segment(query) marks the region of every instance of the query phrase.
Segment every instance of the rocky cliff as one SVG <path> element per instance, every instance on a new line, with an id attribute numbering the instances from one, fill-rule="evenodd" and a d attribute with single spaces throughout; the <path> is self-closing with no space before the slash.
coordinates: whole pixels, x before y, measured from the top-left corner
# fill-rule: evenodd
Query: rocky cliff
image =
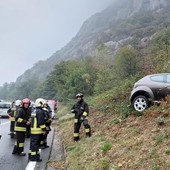
<path id="1" fill-rule="evenodd" d="M 18 83 L 34 78 L 43 79 L 53 70 L 54 66 L 64 60 L 69 60 L 71 59 L 85 57 L 93 54 L 94 49 L 96 48 L 98 44 L 104 44 L 116 51 L 118 49 L 119 45 L 129 41 L 134 38 L 136 32 L 139 32 L 139 28 L 143 29 L 143 35 L 139 38 L 143 39 L 146 35 L 144 32 L 148 33 L 154 33 L 155 25 L 159 25 L 162 21 L 155 23 L 154 21 L 153 29 L 149 28 L 153 20 L 157 20 L 156 16 L 160 13 L 164 14 L 164 10 L 169 11 L 170 7 L 170 1 L 168 0 L 117 0 L 116 2 L 106 9 L 101 12 L 96 14 L 92 16 L 86 21 L 84 23 L 75 37 L 64 47 L 60 50 L 56 52 L 50 57 L 46 61 L 42 61 L 35 64 L 32 68 L 28 70 L 16 80 Z M 146 15 L 147 20 L 143 19 L 143 23 L 139 23 L 138 22 L 138 26 L 132 26 L 133 24 L 131 22 L 131 30 L 125 24 L 128 19 L 132 17 L 139 13 L 138 17 L 142 15 Z M 153 14 L 150 18 L 147 16 L 147 12 L 151 12 Z M 145 27 L 149 29 L 146 32 Z M 142 28 L 142 24 L 143 24 L 143 28 Z"/>

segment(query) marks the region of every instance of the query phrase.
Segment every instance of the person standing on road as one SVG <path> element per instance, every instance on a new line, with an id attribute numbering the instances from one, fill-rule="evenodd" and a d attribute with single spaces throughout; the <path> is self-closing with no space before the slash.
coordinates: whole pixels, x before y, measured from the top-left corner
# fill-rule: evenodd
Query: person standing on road
<path id="1" fill-rule="evenodd" d="M 8 134 L 12 137 L 10 138 L 14 138 L 16 134 L 14 130 L 15 126 L 15 119 L 17 110 L 20 106 L 21 104 L 21 100 L 15 100 L 17 101 L 13 101 L 11 104 L 11 108 L 10 109 L 9 108 L 7 112 L 9 116 L 10 122 L 10 134 Z"/>
<path id="2" fill-rule="evenodd" d="M 46 130 L 46 134 L 41 136 L 43 137 L 42 138 L 40 144 L 40 148 L 42 149 L 49 148 L 49 145 L 47 145 L 47 137 L 50 131 L 51 131 L 51 126 L 50 128 L 52 120 L 51 112 L 52 112 L 50 107 L 46 101 L 43 108 L 44 112 L 45 116 L 44 114 L 45 120 Z"/>
<path id="3" fill-rule="evenodd" d="M 10 124 L 10 134 L 8 134 L 12 137 L 10 138 L 14 138 L 14 134 L 15 136 L 14 131 L 15 123 L 16 109 L 15 102 L 14 100 L 11 104 L 11 106 L 8 110 L 7 112 L 9 116 Z"/>
<path id="4" fill-rule="evenodd" d="M 45 99 L 41 98 L 37 98 L 39 99 L 36 99 L 35 104 L 36 108 L 35 109 L 31 114 L 31 129 L 30 144 L 30 148 L 29 155 L 28 159 L 31 161 L 35 161 L 40 162 L 43 160 L 41 159 L 40 158 L 40 154 L 39 150 L 40 146 L 40 142 L 42 138 L 42 135 L 46 135 L 45 115 L 43 108 L 44 107 Z"/>
<path id="5" fill-rule="evenodd" d="M 86 136 L 86 137 L 90 137 L 91 135 L 91 128 L 88 122 L 88 118 L 89 110 L 88 104 L 84 101 L 83 96 L 83 94 L 82 93 L 78 93 L 76 96 L 77 100 L 77 102 L 75 103 L 71 109 L 71 112 L 75 114 L 74 125 L 74 141 L 78 141 L 80 139 L 79 134 L 79 132 L 82 122 L 85 128 Z"/>
<path id="6" fill-rule="evenodd" d="M 31 110 L 29 110 L 30 100 L 27 98 L 26 98 L 21 101 L 21 107 L 18 109 L 17 110 L 15 121 L 16 121 L 15 125 L 16 139 L 16 140 L 12 154 L 15 154 L 20 156 L 24 156 L 27 154 L 23 152 L 24 150 L 24 146 L 26 130 L 26 126 L 30 124 L 29 119 L 29 115 L 30 115 L 29 111 Z"/>

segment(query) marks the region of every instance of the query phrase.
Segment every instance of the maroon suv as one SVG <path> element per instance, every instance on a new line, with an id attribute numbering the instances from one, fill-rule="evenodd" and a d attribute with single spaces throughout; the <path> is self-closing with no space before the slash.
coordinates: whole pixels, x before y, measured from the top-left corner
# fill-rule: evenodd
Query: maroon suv
<path id="1" fill-rule="evenodd" d="M 158 73 L 160 74 L 156 74 L 148 75 L 139 80 L 135 83 L 132 91 L 130 96 L 130 100 L 131 104 L 135 110 L 140 112 L 145 110 L 146 108 L 150 106 L 150 104 L 154 102 L 158 102 L 163 99 L 167 96 L 170 95 L 170 73 Z"/>

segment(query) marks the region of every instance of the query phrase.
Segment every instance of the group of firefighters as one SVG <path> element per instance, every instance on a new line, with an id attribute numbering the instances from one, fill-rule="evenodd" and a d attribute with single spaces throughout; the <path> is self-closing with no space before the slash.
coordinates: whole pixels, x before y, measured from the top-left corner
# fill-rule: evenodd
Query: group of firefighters
<path id="1" fill-rule="evenodd" d="M 16 138 L 16 141 L 13 149 L 12 154 L 21 156 L 25 156 L 27 154 L 25 153 L 24 152 L 24 145 L 25 139 L 26 137 L 30 138 L 30 148 L 28 156 L 29 161 L 35 161 L 39 162 L 41 161 L 39 149 L 44 149 L 49 147 L 47 144 L 47 136 L 49 133 L 52 120 L 51 115 L 51 110 L 46 100 L 42 98 L 38 98 L 35 102 L 35 107 L 31 106 L 31 102 L 30 99 L 26 98 L 22 100 L 17 100 L 12 102 L 11 107 L 8 111 L 9 116 L 11 124 L 10 125 L 10 132 L 11 138 Z"/>
<path id="2" fill-rule="evenodd" d="M 31 102 L 30 99 L 26 98 L 21 101 L 22 100 L 17 100 L 12 102 L 11 107 L 8 111 L 8 114 L 11 122 L 10 127 L 10 132 L 11 138 L 16 138 L 16 141 L 13 150 L 12 154 L 21 156 L 25 156 L 24 149 L 24 145 L 25 139 L 26 137 L 30 137 L 30 148 L 28 156 L 29 161 L 35 161 L 39 162 L 41 161 L 39 149 L 44 149 L 49 147 L 47 144 L 47 136 L 50 132 L 51 128 L 50 128 L 52 120 L 51 113 L 52 112 L 46 100 L 42 98 L 40 98 L 36 99 L 35 103 L 35 107 L 31 106 Z M 74 141 L 79 141 L 80 137 L 79 136 L 79 132 L 81 125 L 82 124 L 83 124 L 85 129 L 86 134 L 86 138 L 91 136 L 91 128 L 88 122 L 89 109 L 88 104 L 84 101 L 82 92 L 76 95 L 77 101 L 73 106 L 70 111 L 75 114 L 74 125 Z"/>

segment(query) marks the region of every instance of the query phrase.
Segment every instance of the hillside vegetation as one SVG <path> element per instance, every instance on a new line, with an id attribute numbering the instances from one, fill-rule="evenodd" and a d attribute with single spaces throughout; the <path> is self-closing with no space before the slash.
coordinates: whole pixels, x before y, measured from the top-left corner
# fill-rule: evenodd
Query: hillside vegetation
<path id="1" fill-rule="evenodd" d="M 89 121 L 92 128 L 92 134 L 91 138 L 85 138 L 85 133 L 83 125 L 80 130 L 80 135 L 81 139 L 78 143 L 73 141 L 73 127 L 74 121 L 72 113 L 70 113 L 70 108 L 64 106 L 60 103 L 57 115 L 58 118 L 54 126 L 61 138 L 66 150 L 66 157 L 65 166 L 70 170 L 127 170 L 170 170 L 170 160 L 169 162 L 170 154 L 170 108 L 169 110 L 170 99 L 163 101 L 160 106 L 153 106 L 143 113 L 134 112 L 127 104 L 126 100 L 131 84 L 128 80 L 126 86 L 121 86 L 113 91 L 108 92 L 92 99 L 86 99 L 90 105 L 90 114 Z M 48 165 L 60 169 L 64 169 L 64 166 L 59 163 L 54 161 Z M 117 96 L 119 92 L 119 98 Z"/>
<path id="2" fill-rule="evenodd" d="M 149 73 L 164 72 L 169 70 L 168 62 L 169 58 L 169 39 L 170 15 L 169 9 L 170 3 L 168 0 L 161 0 L 157 1 L 149 0 L 140 0 L 138 4 L 133 0 L 128 1 L 124 0 L 123 3 L 117 0 L 112 6 L 92 16 L 86 21 L 84 23 L 75 37 L 64 47 L 60 50 L 56 52 L 46 60 L 37 62 L 32 68 L 28 70 L 19 77 L 16 82 L 10 83 L 5 83 L 0 89 L 0 95 L 2 99 L 10 100 L 21 99 L 27 97 L 33 100 L 39 97 L 54 99 L 67 102 L 71 99 L 77 91 L 83 91 L 87 96 L 91 96 L 102 93 L 105 90 L 109 90 L 116 85 L 121 80 L 128 76 L 134 76 L 137 72 L 142 76 Z M 60 90 L 64 87 L 64 91 Z M 66 69 L 65 71 L 62 67 Z"/>

